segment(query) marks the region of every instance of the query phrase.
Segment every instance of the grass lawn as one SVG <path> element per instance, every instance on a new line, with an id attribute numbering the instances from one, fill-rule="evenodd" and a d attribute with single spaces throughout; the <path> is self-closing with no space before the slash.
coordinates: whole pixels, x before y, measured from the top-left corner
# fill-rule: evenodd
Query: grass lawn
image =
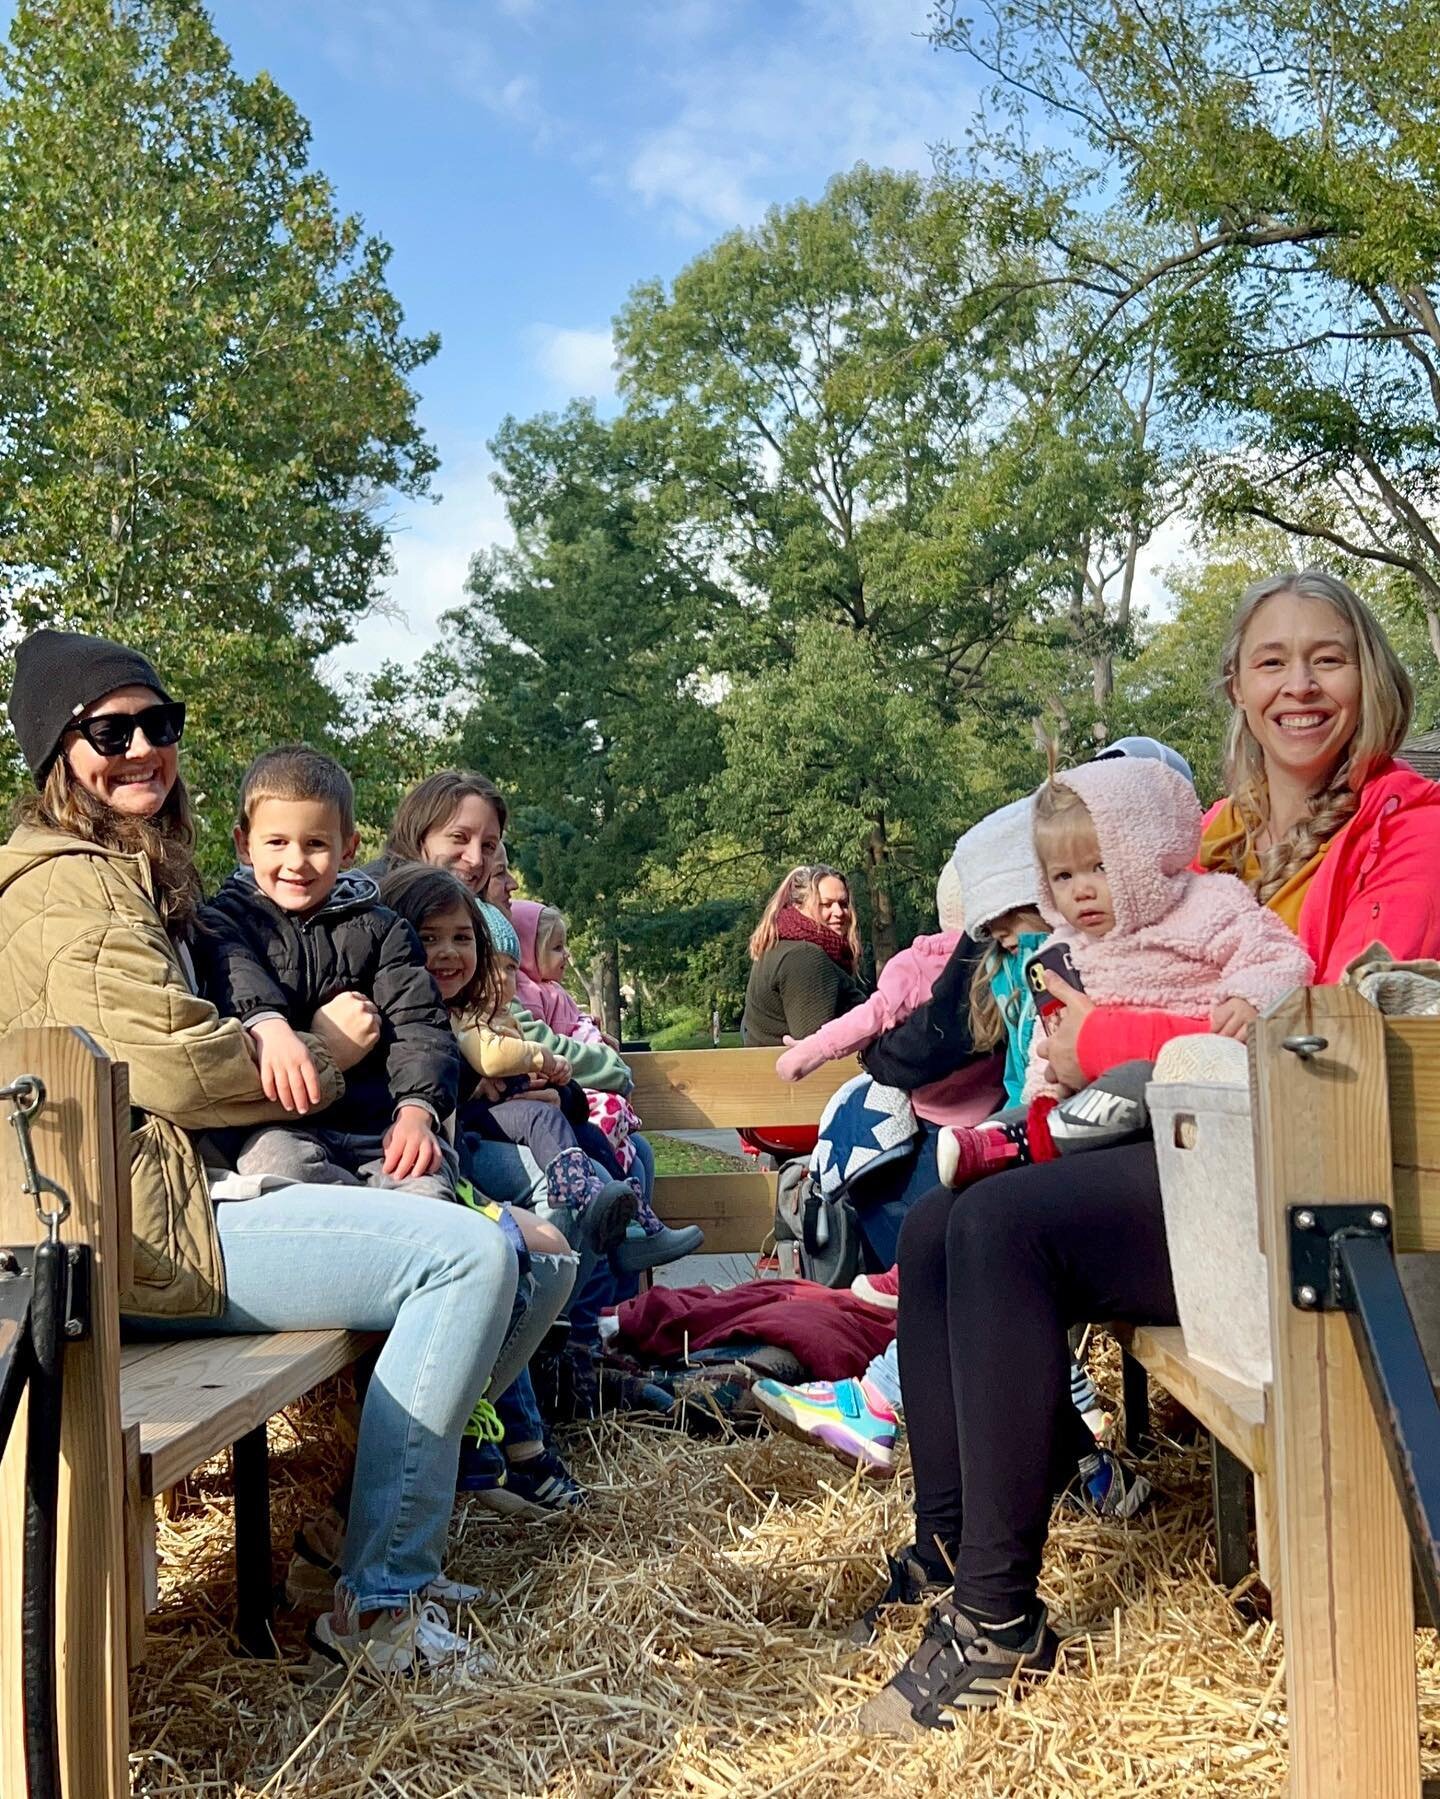
<path id="1" fill-rule="evenodd" d="M 747 1158 L 731 1155 L 661 1133 L 645 1131 L 645 1135 L 654 1151 L 657 1175 L 731 1173 L 751 1166 Z"/>
<path id="2" fill-rule="evenodd" d="M 741 1035 L 738 1029 L 721 1033 L 718 1045 L 714 1045 L 709 1030 L 687 1034 L 671 1029 L 662 1029 L 649 1035 L 649 1040 L 655 1050 L 681 1050 L 742 1047 Z"/>

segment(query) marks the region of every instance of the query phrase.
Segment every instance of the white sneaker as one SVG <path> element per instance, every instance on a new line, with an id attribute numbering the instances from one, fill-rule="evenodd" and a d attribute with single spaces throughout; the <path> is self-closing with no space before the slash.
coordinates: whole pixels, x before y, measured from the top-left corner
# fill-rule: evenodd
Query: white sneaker
<path id="1" fill-rule="evenodd" d="M 308 1635 L 313 1648 L 329 1659 L 349 1665 L 360 1664 L 380 1677 L 407 1674 L 443 1675 L 463 1682 L 494 1672 L 494 1662 L 480 1651 L 470 1638 L 450 1630 L 448 1616 L 438 1603 L 422 1600 L 394 1611 L 382 1611 L 370 1625 L 361 1628 L 354 1608 L 337 1601 L 336 1609 L 316 1621 Z"/>
<path id="2" fill-rule="evenodd" d="M 500 1605 L 500 1596 L 492 1590 L 453 1579 L 442 1573 L 421 1590 L 421 1598 L 452 1607 L 472 1606 L 493 1607 Z"/>
<path id="3" fill-rule="evenodd" d="M 344 1550 L 344 1528 L 337 1520 L 333 1526 L 327 1520 L 311 1520 L 297 1531 L 285 1581 L 285 1603 L 293 1610 L 329 1610 L 335 1602 L 335 1586 L 341 1575 L 340 1563 Z M 499 1606 L 499 1596 L 491 1590 L 452 1579 L 442 1573 L 419 1592 L 419 1598 L 458 1608 L 468 1605 Z"/>

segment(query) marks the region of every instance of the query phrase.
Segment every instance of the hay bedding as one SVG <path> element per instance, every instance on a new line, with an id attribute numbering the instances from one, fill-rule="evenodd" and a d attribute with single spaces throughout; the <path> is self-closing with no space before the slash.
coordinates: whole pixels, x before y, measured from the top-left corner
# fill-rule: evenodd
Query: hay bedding
<path id="1" fill-rule="evenodd" d="M 315 1678 L 306 1664 L 301 1621 L 281 1618 L 282 1664 L 233 1659 L 226 1632 L 232 1598 L 227 1478 L 223 1461 L 196 1478 L 176 1519 L 161 1522 L 162 1611 L 152 1618 L 149 1662 L 132 1683 L 133 1793 L 160 1798 L 450 1799 L 460 1795 L 542 1795 L 546 1798 L 821 1799 L 850 1794 L 889 1799 L 941 1790 L 988 1795 L 1275 1795 L 1284 1783 L 1283 1666 L 1275 1627 L 1236 1608 L 1209 1578 L 1207 1471 L 1201 1453 L 1167 1444 L 1149 1467 L 1164 1496 L 1131 1526 L 1057 1517 L 1044 1585 L 1054 1612 L 1095 1626 L 1065 1649 L 1064 1675 L 951 1734 L 913 1745 L 857 1736 L 845 1721 L 912 1643 L 921 1615 L 901 1613 L 872 1650 L 852 1649 L 844 1629 L 875 1593 L 879 1546 L 907 1540 L 907 1484 L 848 1482 L 840 1465 L 783 1437 L 708 1442 L 629 1418 L 573 1434 L 566 1447 L 595 1497 L 586 1516 L 548 1526 L 497 1525 L 478 1506 L 458 1507 L 449 1570 L 501 1591 L 504 1604 L 475 1621 L 500 1670 L 480 1687 L 430 1689 Z M 315 1408 L 272 1426 L 277 1544 L 311 1508 L 336 1472 L 334 1437 Z M 1440 1672 L 1430 1632 L 1419 1638 L 1428 1745 L 1440 1750 Z"/>

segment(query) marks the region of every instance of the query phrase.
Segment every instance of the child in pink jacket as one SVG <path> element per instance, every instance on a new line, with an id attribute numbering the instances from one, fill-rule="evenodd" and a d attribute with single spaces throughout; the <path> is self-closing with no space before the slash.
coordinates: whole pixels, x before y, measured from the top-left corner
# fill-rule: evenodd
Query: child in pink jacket
<path id="1" fill-rule="evenodd" d="M 584 1042 L 608 1041 L 593 1018 L 581 1010 L 562 983 L 569 960 L 566 920 L 556 908 L 518 899 L 511 902 L 510 915 L 519 939 L 521 958 L 516 977 L 516 997 L 523 1006 L 558 1035 Z M 636 1152 L 630 1136 L 639 1130 L 641 1121 L 623 1094 L 586 1090 L 589 1118 L 607 1137 L 623 1172 L 629 1174 Z"/>
<path id="2" fill-rule="evenodd" d="M 918 937 L 884 966 L 873 994 L 859 1006 L 830 1021 L 806 1038 L 790 1043 L 775 1063 L 778 1076 L 788 1081 L 799 1081 L 826 1062 L 854 1054 L 906 1019 L 926 1001 L 964 933 L 964 910 L 960 879 L 953 860 L 946 863 L 937 883 L 936 897 L 941 933 Z M 952 1075 L 909 1094 L 916 1117 L 935 1125 L 969 1124 L 989 1115 L 1004 1097 L 996 1066 L 986 1059 L 961 1067 Z"/>
<path id="3" fill-rule="evenodd" d="M 1289 928 L 1234 876 L 1193 872 L 1201 831 L 1201 810 L 1190 782 L 1161 762 L 1126 758 L 1087 763 L 1050 777 L 1033 798 L 1034 840 L 1040 871 L 1039 911 L 1055 928 L 1045 947 L 1065 946 L 1084 994 L 1099 1006 L 1157 1009 L 1193 1018 L 1198 1028 L 1241 1039 L 1259 1012 L 1313 978 L 1313 961 Z M 1071 1091 L 1052 1080 L 1042 1030 L 1035 1031 L 1024 1093 L 1027 1113 L 992 1121 L 978 1131 L 943 1132 L 938 1154 L 942 1182 L 954 1186 L 1016 1160 L 1047 1159 L 1059 1149 L 1050 1141 L 1049 1109 Z"/>

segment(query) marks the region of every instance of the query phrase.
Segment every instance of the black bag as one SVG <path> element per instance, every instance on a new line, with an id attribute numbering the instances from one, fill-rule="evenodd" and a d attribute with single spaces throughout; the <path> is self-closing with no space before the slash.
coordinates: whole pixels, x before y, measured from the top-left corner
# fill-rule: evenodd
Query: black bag
<path id="1" fill-rule="evenodd" d="M 797 1243 L 801 1277 L 832 1288 L 847 1288 L 863 1266 L 862 1242 L 855 1211 L 843 1192 L 825 1196 L 805 1159 L 795 1159 L 782 1166 L 777 1181 L 775 1232 L 776 1242 L 793 1241 Z"/>

